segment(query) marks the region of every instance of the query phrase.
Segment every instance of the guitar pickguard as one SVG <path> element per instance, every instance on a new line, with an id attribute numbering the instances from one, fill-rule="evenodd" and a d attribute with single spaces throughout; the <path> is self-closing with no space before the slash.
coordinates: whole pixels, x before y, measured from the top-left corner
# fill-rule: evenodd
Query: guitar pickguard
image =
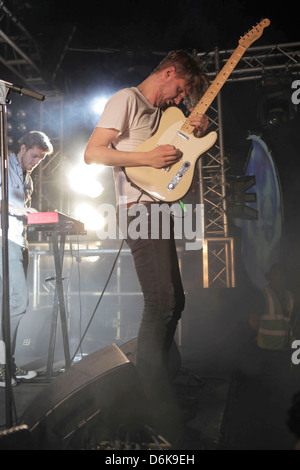
<path id="1" fill-rule="evenodd" d="M 128 178 L 137 186 L 156 198 L 168 202 L 173 202 L 182 198 L 188 191 L 192 182 L 196 163 L 201 154 L 208 150 L 215 142 L 217 138 L 217 132 L 212 132 L 201 138 L 196 138 L 193 134 L 189 134 L 180 130 L 185 119 L 177 119 L 184 116 L 178 108 L 169 108 L 162 117 L 158 132 L 147 141 L 136 148 L 135 151 L 148 151 L 156 147 L 155 146 L 168 144 L 173 145 L 182 152 L 182 158 L 173 165 L 160 169 L 142 166 L 140 167 L 129 167 L 125 169 Z"/>

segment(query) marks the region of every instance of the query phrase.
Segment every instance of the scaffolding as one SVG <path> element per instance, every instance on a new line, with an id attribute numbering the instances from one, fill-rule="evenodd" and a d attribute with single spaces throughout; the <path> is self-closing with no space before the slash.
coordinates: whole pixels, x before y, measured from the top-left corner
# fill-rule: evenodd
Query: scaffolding
<path id="1" fill-rule="evenodd" d="M 228 165 L 224 147 L 222 97 L 222 91 L 217 96 L 216 104 L 210 107 L 209 113 L 211 130 L 216 130 L 219 137 L 216 143 L 198 162 L 200 194 L 200 203 L 204 205 L 204 225 L 203 272 L 203 287 L 235 287 L 234 240 L 230 236 L 228 229 L 228 210 L 226 196 L 228 182 L 226 176 Z M 274 83 L 274 80 L 284 77 L 293 77 L 298 75 L 300 70 L 300 42 L 294 43 L 249 48 L 233 71 L 228 79 L 229 82 L 243 82 L 253 80 L 258 80 L 263 84 Z M 203 63 L 204 70 L 211 79 L 215 78 L 234 52 L 234 50 L 220 51 L 216 49 L 208 54 L 197 54 Z"/>
<path id="2" fill-rule="evenodd" d="M 48 185 L 52 183 L 53 175 L 59 167 L 59 163 L 63 152 L 63 94 L 54 87 L 53 82 L 60 64 L 57 65 L 52 75 L 45 78 L 42 72 L 43 67 L 42 58 L 42 54 L 39 45 L 15 14 L 6 7 L 3 1 L 0 1 L 0 63 L 13 80 L 18 80 L 22 86 L 45 95 L 46 101 L 32 104 L 33 113 L 40 118 L 34 120 L 36 129 L 45 132 L 51 140 L 54 150 L 54 155 L 40 164 L 35 179 L 35 185 L 38 211 L 50 207 L 51 203 L 49 200 L 49 191 L 45 190 Z M 57 206 L 62 211 L 62 194 L 59 190 Z M 4 81 L 6 77 L 0 77 Z"/>
<path id="3" fill-rule="evenodd" d="M 42 74 L 40 69 L 41 65 L 41 55 L 39 47 L 36 41 L 19 20 L 5 5 L 4 1 L 0 1 L 0 63 L 24 84 L 37 90 L 41 91 L 47 89 L 47 82 L 43 79 Z"/>

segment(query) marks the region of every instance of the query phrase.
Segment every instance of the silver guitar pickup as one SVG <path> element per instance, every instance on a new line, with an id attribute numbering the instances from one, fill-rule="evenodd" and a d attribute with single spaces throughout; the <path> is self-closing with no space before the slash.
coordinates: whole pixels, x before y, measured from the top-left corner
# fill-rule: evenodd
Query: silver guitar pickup
<path id="1" fill-rule="evenodd" d="M 170 191 L 174 190 L 180 181 L 191 165 L 191 163 L 189 162 L 184 162 L 180 169 L 179 170 L 170 182 L 167 187 L 168 190 Z"/>
<path id="2" fill-rule="evenodd" d="M 179 131 L 177 131 L 177 135 L 185 140 L 189 140 L 189 137 L 181 132 Z"/>

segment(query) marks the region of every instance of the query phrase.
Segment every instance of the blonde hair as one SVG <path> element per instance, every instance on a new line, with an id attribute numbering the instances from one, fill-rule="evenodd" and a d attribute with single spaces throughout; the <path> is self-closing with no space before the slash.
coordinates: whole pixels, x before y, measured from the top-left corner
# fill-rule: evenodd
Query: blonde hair
<path id="1" fill-rule="evenodd" d="M 203 96 L 209 85 L 209 79 L 202 70 L 200 61 L 197 56 L 194 56 L 183 50 L 178 50 L 176 51 L 170 51 L 168 54 L 160 63 L 152 73 L 155 74 L 171 66 L 175 66 L 176 76 L 179 78 L 184 78 L 190 88 L 189 98 L 195 103 Z"/>

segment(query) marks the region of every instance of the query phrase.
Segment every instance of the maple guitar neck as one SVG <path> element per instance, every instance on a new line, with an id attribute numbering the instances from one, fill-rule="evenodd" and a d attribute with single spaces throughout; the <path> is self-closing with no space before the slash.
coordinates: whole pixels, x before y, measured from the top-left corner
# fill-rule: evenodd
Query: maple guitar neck
<path id="1" fill-rule="evenodd" d="M 233 53 L 230 58 L 221 70 L 201 99 L 195 107 L 191 113 L 189 117 L 199 114 L 205 114 L 207 110 L 210 106 L 236 66 L 247 49 L 243 46 L 239 45 Z M 188 117 L 180 129 L 190 134 L 194 131 L 194 126 L 190 126 L 189 119 Z"/>
<path id="2" fill-rule="evenodd" d="M 191 111 L 190 117 L 197 114 L 205 114 L 207 110 L 232 72 L 249 46 L 261 36 L 265 27 L 270 26 L 270 20 L 266 18 L 240 39 L 239 44 L 229 59 L 218 74 L 192 112 Z M 194 131 L 194 127 L 189 124 L 189 117 L 181 127 L 181 131 L 185 131 L 190 134 Z"/>

